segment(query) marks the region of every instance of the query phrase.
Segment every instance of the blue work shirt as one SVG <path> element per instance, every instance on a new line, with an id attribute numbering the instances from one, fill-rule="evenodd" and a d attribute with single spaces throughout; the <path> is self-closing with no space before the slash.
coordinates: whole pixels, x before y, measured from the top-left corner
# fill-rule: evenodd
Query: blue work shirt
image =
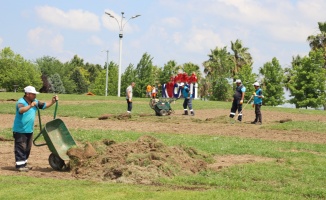
<path id="1" fill-rule="evenodd" d="M 183 89 L 182 90 L 182 94 L 184 98 L 188 98 L 189 96 L 189 89 L 187 85 L 184 85 Z"/>
<path id="2" fill-rule="evenodd" d="M 256 95 L 254 97 L 254 104 L 260 104 L 261 106 L 262 102 L 262 98 L 257 97 L 260 96 L 262 96 L 262 92 L 261 88 L 259 88 L 255 91 Z"/>
<path id="3" fill-rule="evenodd" d="M 19 109 L 18 104 L 23 104 L 23 108 L 24 107 L 29 105 L 27 101 L 23 98 L 20 98 L 17 102 L 15 107 L 16 109 L 16 113 L 13 126 L 13 132 L 22 133 L 33 133 L 35 117 L 35 114 L 37 110 L 37 107 L 39 103 L 37 99 L 33 100 L 38 104 L 27 111 L 25 113 L 21 113 L 19 112 L 20 108 Z M 45 109 L 46 107 L 46 103 L 44 103 L 43 107 L 40 109 Z"/>

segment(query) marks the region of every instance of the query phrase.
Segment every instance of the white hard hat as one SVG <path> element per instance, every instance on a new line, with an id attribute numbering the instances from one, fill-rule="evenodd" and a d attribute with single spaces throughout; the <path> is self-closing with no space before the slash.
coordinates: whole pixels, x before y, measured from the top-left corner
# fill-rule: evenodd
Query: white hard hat
<path id="1" fill-rule="evenodd" d="M 241 83 L 241 80 L 240 79 L 236 79 L 235 83 Z"/>
<path id="2" fill-rule="evenodd" d="M 35 87 L 32 86 L 28 86 L 24 88 L 24 92 L 27 93 L 38 94 L 40 93 L 36 91 Z"/>
<path id="3" fill-rule="evenodd" d="M 259 86 L 261 85 L 257 82 L 256 82 L 252 85 L 255 86 Z"/>

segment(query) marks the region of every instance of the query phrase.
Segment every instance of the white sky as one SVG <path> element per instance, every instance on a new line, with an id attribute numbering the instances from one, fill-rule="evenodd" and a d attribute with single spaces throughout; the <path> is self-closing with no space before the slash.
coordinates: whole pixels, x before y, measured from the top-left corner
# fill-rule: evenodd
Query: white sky
<path id="1" fill-rule="evenodd" d="M 30 60 L 34 60 L 43 56 L 50 56 L 55 57 L 64 62 L 71 60 L 76 54 L 87 62 L 104 65 L 106 61 L 106 53 L 102 50 L 109 50 L 109 60 L 119 64 L 119 31 L 117 22 L 104 13 L 108 12 L 116 16 L 120 24 L 122 10 L 125 17 L 124 22 L 136 14 L 140 14 L 141 16 L 126 23 L 123 30 L 124 36 L 122 43 L 122 71 L 132 62 L 135 67 L 145 52 L 154 57 L 153 64 L 161 67 L 170 60 L 174 60 L 179 64 L 190 62 L 197 64 L 202 67 L 202 63 L 207 59 L 211 49 L 227 46 L 230 50 L 230 42 L 238 39 L 242 40 L 244 46 L 248 48 L 254 60 L 254 72 L 258 72 L 259 67 L 276 57 L 284 68 L 289 66 L 293 56 L 300 55 L 307 55 L 309 51 L 309 46 L 306 40 L 307 36 L 319 33 L 317 22 L 326 20 L 326 0 L 320 0 L 164 0 L 143 0 L 135 1 L 121 0 L 117 1 L 111 0 L 88 1 L 84 0 L 58 0 L 54 1 L 42 0 L 16 1 L 0 0 L 0 23 L 1 27 L 0 36 L 0 48 L 9 47 L 15 52 Z"/>

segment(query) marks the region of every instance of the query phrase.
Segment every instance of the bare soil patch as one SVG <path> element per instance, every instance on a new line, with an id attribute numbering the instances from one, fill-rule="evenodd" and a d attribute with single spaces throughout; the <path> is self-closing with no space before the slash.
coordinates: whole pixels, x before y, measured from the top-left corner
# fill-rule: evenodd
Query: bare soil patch
<path id="1" fill-rule="evenodd" d="M 227 155 L 225 156 L 216 156 L 214 157 L 215 161 L 213 164 L 209 164 L 208 167 L 210 169 L 216 170 L 217 171 L 222 169 L 228 167 L 241 164 L 246 164 L 260 162 L 269 162 L 275 160 L 275 159 L 265 157 L 261 157 L 252 155 Z"/>

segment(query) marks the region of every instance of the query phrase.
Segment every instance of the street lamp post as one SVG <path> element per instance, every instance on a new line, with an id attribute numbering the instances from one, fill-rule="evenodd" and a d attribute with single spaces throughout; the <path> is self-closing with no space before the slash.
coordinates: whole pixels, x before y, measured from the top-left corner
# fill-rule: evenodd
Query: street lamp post
<path id="1" fill-rule="evenodd" d="M 109 13 L 107 12 L 104 13 L 110 16 L 108 17 L 110 17 L 116 20 L 117 23 L 119 28 L 119 39 L 120 37 L 119 46 L 119 67 L 118 84 L 118 97 L 120 97 L 121 83 L 121 75 L 122 57 L 122 45 L 123 31 L 124 27 L 129 20 L 132 19 L 139 17 L 141 15 L 137 15 L 133 16 L 130 18 L 124 23 L 123 24 L 124 12 L 121 12 L 121 19 L 119 23 L 118 19 Z"/>

